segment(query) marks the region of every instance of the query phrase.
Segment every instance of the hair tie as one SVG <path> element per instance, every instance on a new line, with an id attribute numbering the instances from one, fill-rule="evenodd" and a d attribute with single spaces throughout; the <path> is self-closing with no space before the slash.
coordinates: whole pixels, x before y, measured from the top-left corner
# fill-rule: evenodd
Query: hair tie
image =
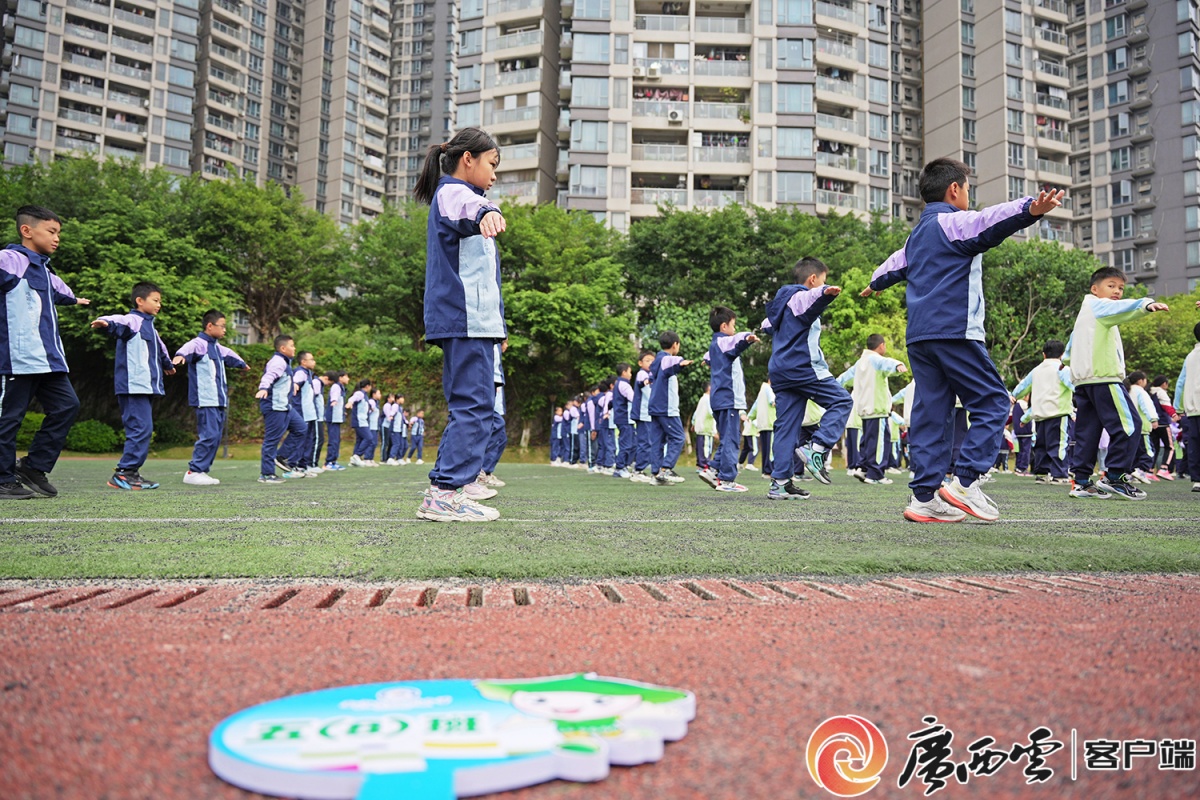
<path id="1" fill-rule="evenodd" d="M 440 145 L 440 150 L 444 153 L 446 152 L 448 144 L 444 142 Z"/>

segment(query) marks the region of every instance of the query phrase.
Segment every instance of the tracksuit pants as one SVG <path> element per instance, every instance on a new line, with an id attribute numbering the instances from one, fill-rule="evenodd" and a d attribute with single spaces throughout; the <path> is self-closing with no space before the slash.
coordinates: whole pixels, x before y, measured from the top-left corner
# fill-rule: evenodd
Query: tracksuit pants
<path id="1" fill-rule="evenodd" d="M 616 470 L 628 470 L 633 466 L 637 448 L 635 429 L 633 425 L 627 422 L 623 424 L 618 422 L 617 429 L 616 456 L 614 466 Z"/>
<path id="2" fill-rule="evenodd" d="M 494 340 L 478 338 L 454 338 L 435 341 L 443 351 L 443 391 L 450 417 L 442 434 L 435 464 L 429 475 L 430 481 L 442 489 L 456 489 L 476 480 L 482 469 L 492 430 L 495 404 L 494 363 Z"/>
<path id="3" fill-rule="evenodd" d="M 393 459 L 397 460 L 404 459 L 407 447 L 407 440 L 402 431 L 398 432 L 393 428 L 391 439 L 389 443 L 388 458 L 389 460 Z"/>
<path id="4" fill-rule="evenodd" d="M 1186 447 L 1187 467 L 1190 480 L 1194 482 L 1200 482 L 1200 416 L 1185 416 L 1180 420 L 1187 439 Z"/>
<path id="5" fill-rule="evenodd" d="M 226 409 L 218 407 L 197 407 L 196 411 L 197 431 L 197 440 L 194 446 L 192 458 L 188 466 L 189 471 L 195 473 L 207 473 L 213 465 L 220 443 L 226 416 Z"/>
<path id="6" fill-rule="evenodd" d="M 0 483 L 15 482 L 16 443 L 17 435 L 31 400 L 36 398 L 45 412 L 43 423 L 33 439 L 23 463 L 30 467 L 45 472 L 52 471 L 65 444 L 67 436 L 81 406 L 66 372 L 54 372 L 34 375 L 0 375 Z"/>
<path id="7" fill-rule="evenodd" d="M 1134 409 L 1125 384 L 1119 382 L 1076 385 L 1073 399 L 1076 410 L 1075 433 L 1071 469 L 1077 484 L 1090 480 L 1095 466 L 1102 432 L 1107 431 L 1109 439 L 1105 460 L 1106 470 L 1110 477 L 1122 476 L 1133 471 L 1142 434 L 1140 414 Z"/>
<path id="8" fill-rule="evenodd" d="M 862 433 L 859 445 L 860 457 L 860 467 L 864 472 L 867 479 L 879 480 L 883 478 L 890 453 L 890 430 L 887 417 L 862 418 Z M 994 454 L 987 467 L 990 468 L 995 458 Z"/>
<path id="9" fill-rule="evenodd" d="M 846 428 L 845 433 L 846 464 L 848 469 L 860 469 L 860 460 L 859 443 L 861 432 L 861 428 Z"/>
<path id="10" fill-rule="evenodd" d="M 261 449 L 261 475 L 273 475 L 277 471 L 275 462 L 279 452 L 279 445 L 285 434 L 290 432 L 294 435 L 303 435 L 302 427 L 303 423 L 298 414 L 294 414 L 290 410 L 278 411 L 272 410 L 269 400 L 262 400 L 259 405 L 264 418 L 264 436 Z M 299 422 L 301 429 L 297 431 L 292 428 L 292 416 Z"/>
<path id="11" fill-rule="evenodd" d="M 308 431 L 308 427 L 299 411 L 292 408 L 287 413 L 287 437 L 279 447 L 279 457 L 282 462 L 290 467 L 298 467 L 306 454 L 305 443 Z"/>
<path id="12" fill-rule="evenodd" d="M 1068 414 L 1067 415 L 1035 421 L 1035 440 L 1032 447 L 1032 470 L 1035 475 L 1049 475 L 1054 478 L 1066 478 L 1068 474 L 1069 460 L 1069 444 L 1072 438 L 1073 423 Z"/>
<path id="13" fill-rule="evenodd" d="M 424 435 L 414 435 L 409 438 L 409 442 L 408 451 L 406 457 L 411 458 L 415 453 L 418 460 L 423 460 L 423 455 Z"/>
<path id="14" fill-rule="evenodd" d="M 1155 449 L 1148 431 L 1143 430 L 1140 440 L 1135 459 L 1135 469 L 1143 470 L 1148 472 L 1153 470 Z"/>
<path id="15" fill-rule="evenodd" d="M 336 463 L 340 455 L 341 435 L 341 431 L 342 423 L 330 422 L 328 425 L 328 446 L 325 464 L 328 465 Z"/>
<path id="16" fill-rule="evenodd" d="M 653 422 L 647 419 L 638 421 L 636 428 L 636 454 L 634 464 L 635 471 L 642 472 L 650 465 L 650 452 Z"/>
<path id="17" fill-rule="evenodd" d="M 366 461 L 370 455 L 370 431 L 368 427 L 355 425 L 353 427 L 355 434 L 355 444 L 353 450 L 353 454 Z"/>
<path id="18" fill-rule="evenodd" d="M 1015 461 L 1015 469 L 1019 472 L 1029 472 L 1031 464 L 1033 436 L 1016 436 L 1017 446 Z"/>
<path id="19" fill-rule="evenodd" d="M 151 404 L 152 395 L 132 394 L 118 394 L 117 398 L 122 417 L 126 438 L 122 455 L 116 467 L 118 471 L 136 472 L 146 461 L 153 432 L 153 424 Z"/>
<path id="20" fill-rule="evenodd" d="M 322 422 L 318 420 L 309 423 L 312 431 L 311 436 L 311 448 L 309 452 L 308 463 L 312 466 L 317 467 L 321 466 L 321 453 L 325 443 L 325 437 L 324 426 Z"/>
<path id="21" fill-rule="evenodd" d="M 504 417 L 493 410 L 492 426 L 483 462 L 483 472 L 490 474 L 494 471 L 506 447 L 508 439 Z"/>
<path id="22" fill-rule="evenodd" d="M 696 434 L 695 439 L 696 465 L 698 469 L 702 471 L 706 471 L 714 467 L 713 460 L 712 443 L 713 437 L 701 434 Z"/>
<path id="23" fill-rule="evenodd" d="M 741 423 L 739 410 L 732 408 L 727 409 L 713 409 L 719 440 L 715 460 L 718 480 L 727 483 L 736 482 L 738 472 L 740 432 Z"/>
<path id="24" fill-rule="evenodd" d="M 772 446 L 773 432 L 770 430 L 763 430 L 758 433 L 759 439 L 759 448 L 761 456 L 761 462 L 762 474 L 770 474 L 773 466 Z"/>
<path id="25" fill-rule="evenodd" d="M 970 340 L 927 340 L 910 343 L 908 349 L 913 376 L 920 388 L 913 406 L 909 432 L 909 445 L 914 476 L 909 485 L 918 501 L 929 501 L 940 487 L 951 464 L 953 442 L 955 397 L 960 398 L 970 421 L 953 471 L 962 484 L 969 485 L 990 469 L 999 450 L 1010 411 L 1008 392 L 982 342 Z"/>
<path id="26" fill-rule="evenodd" d="M 650 437 L 650 464 L 651 472 L 656 475 L 663 469 L 673 470 L 681 453 L 685 439 L 683 428 L 679 417 L 652 415 Z"/>
<path id="27" fill-rule="evenodd" d="M 738 457 L 738 465 L 747 464 L 753 466 L 758 453 L 757 440 L 755 436 L 740 436 L 741 445 Z"/>
<path id="28" fill-rule="evenodd" d="M 785 482 L 793 477 L 795 470 L 795 452 L 807 404 L 810 399 L 826 410 L 812 439 L 812 443 L 823 445 L 828 452 L 841 437 L 853 407 L 853 402 L 848 392 L 833 378 L 801 383 L 790 383 L 772 376 L 772 386 L 775 391 L 777 413 L 774 428 L 774 437 L 778 447 L 774 455 L 771 474 L 774 481 Z"/>

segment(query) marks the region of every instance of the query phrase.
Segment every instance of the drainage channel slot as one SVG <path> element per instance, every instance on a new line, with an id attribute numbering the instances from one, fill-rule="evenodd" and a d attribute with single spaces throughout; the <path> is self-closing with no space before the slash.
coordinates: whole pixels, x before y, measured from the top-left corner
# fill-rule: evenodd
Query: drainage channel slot
<path id="1" fill-rule="evenodd" d="M 346 590 L 341 588 L 334 588 L 314 607 L 318 609 L 328 609 L 332 607 L 346 594 Z"/>
<path id="2" fill-rule="evenodd" d="M 1034 583 L 1051 587 L 1056 589 L 1065 590 L 1069 590 L 1084 593 L 1092 593 L 1093 589 L 1084 588 L 1081 586 L 1077 586 L 1059 583 L 1052 581 L 1034 577 L 1025 577 L 1024 580 Z"/>
<path id="3" fill-rule="evenodd" d="M 527 606 L 531 605 L 531 600 L 528 588 L 513 588 L 513 596 L 515 605 L 520 606 Z"/>
<path id="4" fill-rule="evenodd" d="M 641 588 L 656 600 L 663 602 L 668 602 L 669 598 L 662 591 L 650 584 L 647 583 L 637 584 Z"/>
<path id="5" fill-rule="evenodd" d="M 278 609 L 300 593 L 300 589 L 289 589 L 276 596 L 262 607 L 263 610 Z"/>
<path id="6" fill-rule="evenodd" d="M 691 592 L 703 600 L 708 601 L 718 600 L 718 597 L 706 589 L 693 582 L 686 582 L 682 584 L 684 588 Z"/>
<path id="7" fill-rule="evenodd" d="M 467 594 L 466 605 L 469 607 L 483 607 L 483 590 L 479 587 L 472 587 L 468 589 Z"/>
<path id="8" fill-rule="evenodd" d="M 128 605 L 146 597 L 151 596 L 159 591 L 156 589 L 147 589 L 125 598 L 113 602 L 102 607 L 105 610 L 110 610 L 122 607 Z"/>
<path id="9" fill-rule="evenodd" d="M 723 585 L 735 592 L 747 598 L 754 600 L 761 600 L 764 599 L 745 588 L 739 585 L 729 581 L 722 581 Z"/>
<path id="10" fill-rule="evenodd" d="M 877 584 L 900 592 L 912 596 L 923 598 L 934 598 L 935 595 L 888 581 L 881 580 L 876 582 Z"/>
<path id="11" fill-rule="evenodd" d="M 73 605 L 84 602 L 112 591 L 111 589 L 99 589 L 85 593 L 81 595 L 51 604 L 49 608 L 55 610 L 64 609 Z"/>
<path id="12" fill-rule="evenodd" d="M 207 592 L 207 588 L 198 587 L 189 590 L 178 596 L 171 599 L 156 607 L 161 609 L 172 608 L 176 607 Z"/>
<path id="13" fill-rule="evenodd" d="M 14 606 L 35 600 L 57 593 L 59 590 L 48 590 L 29 595 L 16 598 L 0 603 L 0 608 L 5 608 Z"/>
<path id="14" fill-rule="evenodd" d="M 1107 585 L 1071 576 L 1056 576 L 1056 579 L 1085 585 L 1091 587 L 1108 590 L 1112 588 Z"/>
<path id="15" fill-rule="evenodd" d="M 767 582 L 762 584 L 767 588 L 792 600 L 805 600 L 804 596 L 784 587 L 778 585 L 774 583 Z"/>
<path id="16" fill-rule="evenodd" d="M 980 582 L 964 578 L 951 578 L 950 580 L 966 585 L 999 593 L 1014 594 L 1019 592 L 1002 587 L 990 585 Z"/>
<path id="17" fill-rule="evenodd" d="M 385 603 L 392 593 L 392 588 L 383 588 L 376 591 L 371 598 L 367 605 L 370 608 L 376 608 L 380 607 Z"/>
<path id="18" fill-rule="evenodd" d="M 958 588 L 929 580 L 917 578 L 909 578 L 913 581 L 937 589 L 960 594 L 970 594 L 970 593 Z"/>
<path id="19" fill-rule="evenodd" d="M 609 602 L 616 604 L 623 603 L 624 599 L 616 589 L 610 585 L 597 585 L 599 590 Z"/>
<path id="20" fill-rule="evenodd" d="M 438 589 L 434 587 L 428 587 L 421 592 L 417 602 L 417 607 L 432 608 L 436 601 L 438 593 Z"/>
<path id="21" fill-rule="evenodd" d="M 814 582 L 804 581 L 803 583 L 809 587 L 835 598 L 852 602 L 853 598 L 832 588 Z"/>

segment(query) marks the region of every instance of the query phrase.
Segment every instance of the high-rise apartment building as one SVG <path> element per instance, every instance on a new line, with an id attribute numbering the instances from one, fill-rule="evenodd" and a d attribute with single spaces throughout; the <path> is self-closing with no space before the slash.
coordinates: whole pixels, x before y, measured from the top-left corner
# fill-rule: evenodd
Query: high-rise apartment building
<path id="1" fill-rule="evenodd" d="M 1200 0 L 657 0 L 461 0 L 457 2 L 237 0 L 8 0 L 0 77 L 6 162 L 51 158 L 57 152 L 108 154 L 213 177 L 243 177 L 298 187 L 315 207 L 348 224 L 409 196 L 429 147 L 468 125 L 482 125 L 498 138 L 504 154 L 493 196 L 587 210 L 621 228 L 669 203 L 694 210 L 741 203 L 892 216 L 913 223 L 921 211 L 916 175 L 929 156 L 958 155 L 975 170 L 974 199 L 985 206 L 1046 188 L 1068 189 L 1068 203 L 1025 234 L 1088 249 L 1161 294 L 1186 290 L 1200 283 Z"/>

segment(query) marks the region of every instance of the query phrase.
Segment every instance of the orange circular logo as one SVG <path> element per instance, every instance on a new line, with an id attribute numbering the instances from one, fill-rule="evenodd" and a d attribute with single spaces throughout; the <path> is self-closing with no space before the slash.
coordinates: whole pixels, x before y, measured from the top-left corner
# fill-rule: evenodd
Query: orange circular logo
<path id="1" fill-rule="evenodd" d="M 879 776 L 887 764 L 888 756 L 887 745 L 880 730 L 870 721 L 855 715 L 829 717 L 812 732 L 807 745 L 807 765 L 811 776 L 818 785 L 837 797 L 856 797 L 873 789 L 881 780 Z"/>

